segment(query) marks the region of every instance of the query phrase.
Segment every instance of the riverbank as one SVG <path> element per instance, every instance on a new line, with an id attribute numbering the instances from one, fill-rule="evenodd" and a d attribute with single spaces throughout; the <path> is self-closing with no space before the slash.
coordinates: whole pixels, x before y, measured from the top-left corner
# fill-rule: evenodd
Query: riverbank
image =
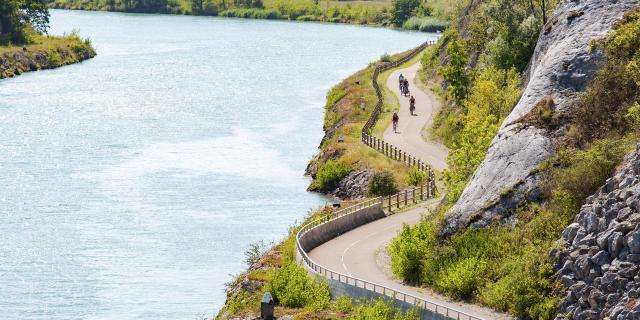
<path id="1" fill-rule="evenodd" d="M 296 235 L 300 227 L 314 220 L 330 219 L 334 208 L 324 207 L 310 214 L 304 222 L 290 229 L 288 238 L 268 249 L 255 245 L 245 253 L 248 269 L 227 285 L 227 297 L 225 305 L 215 319 L 254 319 L 259 314 L 261 297 L 269 290 L 279 301 L 276 312 L 279 317 L 304 318 L 311 316 L 315 319 L 349 319 L 370 318 L 369 311 L 374 308 L 388 308 L 392 314 L 396 312 L 390 302 L 355 301 L 349 296 L 334 297 L 332 302 L 329 298 L 329 289 L 324 282 L 307 276 L 307 270 L 297 264 L 296 253 Z M 335 175 L 327 174 L 327 169 L 334 174 L 338 168 L 343 171 L 353 170 L 337 182 L 338 190 L 328 191 L 341 199 L 361 198 L 370 194 L 364 193 L 357 197 L 340 192 L 366 189 L 369 182 L 367 174 L 392 168 L 397 185 L 407 186 L 406 176 L 409 171 L 402 162 L 394 161 L 361 143 L 360 136 L 362 127 L 373 111 L 377 98 L 372 85 L 373 73 L 377 64 L 398 60 L 412 52 L 408 51 L 394 56 L 385 56 L 379 61 L 349 77 L 330 91 L 327 96 L 327 107 L 324 126 L 325 136 L 320 146 L 321 152 L 309 165 L 308 172 L 315 171 L 314 180 L 310 189 L 337 183 L 323 180 L 329 177 L 336 179 Z M 397 96 L 384 85 L 382 89 L 386 108 L 380 116 L 383 121 L 400 108 Z M 385 121 L 372 130 L 379 134 L 389 126 L 389 122 Z M 413 312 L 406 314 L 398 314 L 395 319 L 415 319 Z M 411 63 L 414 69 L 422 50 L 415 57 L 401 66 Z M 385 72 L 377 76 L 386 82 L 392 72 Z M 282 294 L 291 294 L 300 297 L 294 301 L 290 301 Z M 343 207 L 349 205 L 349 201 L 342 201 Z M 409 107 L 403 101 L 403 109 Z M 344 186 L 350 186 L 349 190 L 343 190 Z M 421 136 L 419 129 L 416 136 Z"/>
<path id="2" fill-rule="evenodd" d="M 143 13 L 179 14 L 190 15 L 230 17 L 237 18 L 282 20 L 299 21 L 309 21 L 391 27 L 395 27 L 426 32 L 437 32 L 445 30 L 449 25 L 450 17 L 457 16 L 454 12 L 458 11 L 457 1 L 434 1 L 425 7 L 415 3 L 408 3 L 409 7 L 402 10 L 408 12 L 420 12 L 416 15 L 399 17 L 393 13 L 398 11 L 391 0 L 383 0 L 363 1 L 359 0 L 349 1 L 327 0 L 308 1 L 300 0 L 246 0 L 229 3 L 222 1 L 196 0 L 184 0 L 160 1 L 153 5 L 142 5 L 121 0 L 102 1 L 98 0 L 56 0 L 50 3 L 50 8 L 57 9 Z"/>
<path id="3" fill-rule="evenodd" d="M 26 72 L 48 69 L 52 69 L 71 64 L 78 63 L 96 56 L 96 52 L 89 39 L 82 39 L 73 33 L 72 35 L 59 37 L 51 36 L 43 36 L 38 38 L 31 44 L 23 46 L 12 46 L 0 47 L 0 79 L 12 77 L 19 75 Z"/>

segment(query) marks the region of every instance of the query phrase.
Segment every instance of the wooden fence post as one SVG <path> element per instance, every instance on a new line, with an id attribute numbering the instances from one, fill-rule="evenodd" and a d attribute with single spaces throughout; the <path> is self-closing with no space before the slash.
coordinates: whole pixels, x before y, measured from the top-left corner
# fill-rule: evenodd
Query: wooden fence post
<path id="1" fill-rule="evenodd" d="M 408 202 L 408 191 L 409 190 L 405 189 L 405 201 L 404 205 L 407 206 Z"/>
<path id="2" fill-rule="evenodd" d="M 424 186 L 422 183 L 420 186 L 420 197 L 421 201 L 424 201 L 424 189 L 423 191 Z"/>
<path id="3" fill-rule="evenodd" d="M 396 203 L 397 201 L 396 205 L 399 210 L 400 206 L 400 193 L 397 193 L 396 196 Z"/>

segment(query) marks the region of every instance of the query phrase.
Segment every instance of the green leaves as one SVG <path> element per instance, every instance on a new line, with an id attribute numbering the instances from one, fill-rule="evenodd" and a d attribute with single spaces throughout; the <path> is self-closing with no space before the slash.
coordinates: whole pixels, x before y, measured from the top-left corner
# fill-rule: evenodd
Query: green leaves
<path id="1" fill-rule="evenodd" d="M 315 183 L 320 190 L 331 190 L 336 188 L 339 181 L 353 170 L 348 164 L 341 160 L 329 160 L 319 169 L 316 175 Z"/>
<path id="2" fill-rule="evenodd" d="M 330 298 L 330 290 L 328 284 L 324 281 L 309 276 L 306 270 L 295 262 L 289 262 L 276 272 L 271 283 L 271 290 L 275 298 L 281 305 L 294 308 L 299 308 L 306 307 L 313 311 L 325 310 L 329 306 Z"/>
<path id="3" fill-rule="evenodd" d="M 393 0 L 392 5 L 392 22 L 397 26 L 402 26 L 411 16 L 414 10 L 420 6 L 421 4 L 420 0 Z"/>
<path id="4" fill-rule="evenodd" d="M 457 39 L 457 35 L 454 31 L 450 36 L 451 40 L 447 47 L 447 52 L 451 59 L 447 65 L 438 69 L 438 73 L 442 75 L 447 82 L 448 86 L 448 90 L 452 95 L 458 106 L 462 106 L 467 96 L 468 88 L 470 83 L 470 79 L 465 70 L 468 63 L 468 57 L 466 51 Z"/>
<path id="5" fill-rule="evenodd" d="M 368 190 L 368 194 L 371 196 L 384 196 L 391 195 L 397 192 L 398 190 L 393 174 L 389 171 L 386 170 L 381 172 L 376 172 L 372 178 Z"/>

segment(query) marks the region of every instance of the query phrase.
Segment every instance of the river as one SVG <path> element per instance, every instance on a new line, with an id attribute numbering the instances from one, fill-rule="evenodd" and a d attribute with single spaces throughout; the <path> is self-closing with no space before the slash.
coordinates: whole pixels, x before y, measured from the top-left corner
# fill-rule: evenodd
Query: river
<path id="1" fill-rule="evenodd" d="M 322 136 L 324 97 L 330 86 L 384 54 L 407 50 L 437 35 L 358 26 L 199 17 L 53 10 L 50 34 L 62 34 L 79 28 L 81 36 L 90 36 L 99 56 L 83 63 L 0 81 L 0 319 L 155 319 L 194 319 L 213 316 L 224 302 L 224 283 L 244 269 L 243 253 L 252 242 L 282 240 L 290 226 L 328 199 L 305 191 L 309 180 L 302 175 Z"/>

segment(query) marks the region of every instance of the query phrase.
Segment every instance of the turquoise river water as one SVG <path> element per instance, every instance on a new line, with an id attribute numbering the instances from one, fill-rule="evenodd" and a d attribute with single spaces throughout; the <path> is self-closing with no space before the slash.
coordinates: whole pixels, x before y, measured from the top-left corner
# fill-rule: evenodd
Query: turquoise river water
<path id="1" fill-rule="evenodd" d="M 52 11 L 52 35 L 79 29 L 82 36 L 89 36 L 100 55 L 84 63 L 0 81 L 0 319 L 155 319 L 196 319 L 213 317 L 224 301 L 224 283 L 244 269 L 243 253 L 252 242 L 282 240 L 289 226 L 302 219 L 310 209 L 322 205 L 328 199 L 305 191 L 309 181 L 302 175 L 322 136 L 324 97 L 330 86 L 384 54 L 407 50 L 436 35 L 356 26 L 179 16 L 60 11 Z"/>

